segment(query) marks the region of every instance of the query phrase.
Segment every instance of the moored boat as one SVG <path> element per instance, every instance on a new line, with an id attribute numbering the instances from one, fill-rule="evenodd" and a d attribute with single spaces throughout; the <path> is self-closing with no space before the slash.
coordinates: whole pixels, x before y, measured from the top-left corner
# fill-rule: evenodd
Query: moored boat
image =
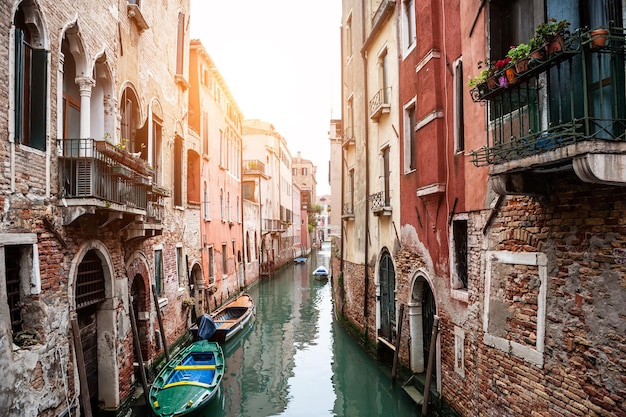
<path id="1" fill-rule="evenodd" d="M 312 275 L 318 280 L 324 280 L 328 279 L 328 271 L 326 267 L 322 265 L 319 265 L 312 273 Z"/>
<path id="2" fill-rule="evenodd" d="M 158 417 L 174 417 L 188 415 L 204 408 L 216 394 L 219 390 L 224 373 L 224 355 L 219 343 L 201 340 L 193 343 L 180 351 L 167 363 L 154 380 L 150 390 L 150 404 L 154 413 Z"/>
<path id="3" fill-rule="evenodd" d="M 246 293 L 242 293 L 236 298 L 216 310 L 208 315 L 204 314 L 199 318 L 198 323 L 193 325 L 190 330 L 196 340 L 203 338 L 223 344 L 235 336 L 242 328 L 246 326 L 254 315 L 255 305 L 253 300 L 250 295 Z M 202 331 L 206 328 L 208 330 Z"/>

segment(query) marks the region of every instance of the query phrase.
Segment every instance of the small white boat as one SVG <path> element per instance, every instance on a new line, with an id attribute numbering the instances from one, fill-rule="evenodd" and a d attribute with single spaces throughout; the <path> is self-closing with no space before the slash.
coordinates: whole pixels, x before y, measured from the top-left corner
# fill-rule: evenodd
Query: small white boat
<path id="1" fill-rule="evenodd" d="M 317 277 L 327 277 L 328 275 L 328 271 L 325 266 L 320 265 L 313 271 L 312 275 L 316 276 Z"/>

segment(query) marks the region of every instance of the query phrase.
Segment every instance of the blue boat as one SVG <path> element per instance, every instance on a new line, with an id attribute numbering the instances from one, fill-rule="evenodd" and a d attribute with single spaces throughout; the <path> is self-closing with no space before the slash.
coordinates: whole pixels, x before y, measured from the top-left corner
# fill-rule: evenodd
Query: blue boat
<path id="1" fill-rule="evenodd" d="M 210 342 L 205 339 L 195 342 L 183 349 L 170 360 L 160 372 L 155 379 L 150 390 L 150 404 L 154 413 L 158 417 L 175 417 L 188 415 L 204 408 L 219 391 L 224 372 L 224 356 L 220 345 L 216 342 Z"/>
<path id="2" fill-rule="evenodd" d="M 307 263 L 306 262 L 307 258 L 305 257 L 296 257 L 298 258 L 294 258 L 294 263 L 301 264 Z"/>

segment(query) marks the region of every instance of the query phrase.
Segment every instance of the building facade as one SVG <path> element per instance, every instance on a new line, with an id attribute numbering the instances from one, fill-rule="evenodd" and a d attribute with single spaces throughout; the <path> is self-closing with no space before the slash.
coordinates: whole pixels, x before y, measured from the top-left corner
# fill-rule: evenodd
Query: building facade
<path id="1" fill-rule="evenodd" d="M 2 123 L 3 197 L 4 217 L 1 223 L 0 336 L 0 363 L 7 377 L 0 385 L 0 408 L 4 415 L 58 416 L 66 412 L 76 413 L 79 404 L 114 412 L 121 409 L 131 396 L 137 378 L 134 363 L 151 363 L 187 329 L 189 310 L 181 301 L 190 295 L 187 271 L 200 264 L 200 253 L 189 246 L 183 233 L 186 218 L 184 140 L 186 128 L 189 2 L 168 1 L 168 7 L 152 8 L 124 2 L 53 2 L 29 0 L 5 3 L 3 45 L 8 64 L 1 95 L 9 110 Z M 168 312 L 169 319 L 162 327 L 157 324 L 157 307 Z M 170 54 L 163 55 L 159 45 L 175 45 Z M 167 149 L 173 150 L 173 158 L 165 157 Z M 151 67 L 151 72 L 137 70 Z"/>
<path id="2" fill-rule="evenodd" d="M 625 146 L 622 109 L 626 90 L 623 79 L 624 8 L 621 2 L 603 1 L 588 3 L 545 1 L 517 2 L 357 2 L 343 1 L 342 39 L 343 109 L 344 127 L 341 256 L 338 260 L 344 284 L 336 289 L 338 308 L 382 356 L 398 350 L 400 362 L 414 378 L 409 384 L 422 394 L 428 389 L 431 404 L 460 415 L 530 416 L 535 415 L 609 416 L 626 414 L 622 396 L 625 390 L 624 371 L 624 227 Z M 383 219 L 359 214 L 361 201 L 374 192 L 373 176 L 355 174 L 372 159 L 374 149 L 383 150 L 384 127 L 367 120 L 375 103 L 368 99 L 388 65 L 370 66 L 373 53 L 393 43 L 397 49 L 397 83 L 390 86 L 398 93 L 378 122 L 389 116 L 397 130 L 399 152 L 391 156 L 390 166 L 398 168 L 399 199 L 390 201 L 392 231 L 398 238 L 385 245 Z M 525 69 L 506 59 L 511 47 L 526 43 L 535 51 L 545 44 L 536 40 L 561 22 L 561 36 Z M 385 31 L 381 18 L 388 7 L 388 19 L 396 21 L 399 37 L 382 42 Z M 592 29 L 608 28 L 608 44 L 594 45 L 600 36 Z M 365 186 L 354 184 L 354 176 L 370 180 Z M 371 244 L 359 242 L 360 235 L 367 236 Z M 475 78 L 485 68 L 486 78 Z"/>
<path id="3" fill-rule="evenodd" d="M 188 165 L 195 166 L 198 161 L 198 171 L 195 176 L 198 182 L 197 195 L 197 204 L 202 213 L 200 236 L 204 268 L 208 272 L 207 291 L 206 295 L 210 298 L 209 309 L 212 310 L 246 285 L 245 272 L 243 229 L 243 200 L 241 194 L 243 116 L 225 81 L 204 47 L 199 40 L 192 40 L 190 46 L 190 109 L 189 126 L 196 134 L 191 135 L 201 139 L 201 153 L 193 154 L 194 160 Z"/>

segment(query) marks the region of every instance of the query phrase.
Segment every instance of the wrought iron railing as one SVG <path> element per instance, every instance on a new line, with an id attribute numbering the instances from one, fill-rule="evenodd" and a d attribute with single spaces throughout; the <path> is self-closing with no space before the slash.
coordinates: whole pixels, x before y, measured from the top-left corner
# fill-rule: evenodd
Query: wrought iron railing
<path id="1" fill-rule="evenodd" d="M 59 159 L 59 165 L 60 197 L 67 199 L 80 198 L 93 198 L 102 200 L 106 203 L 114 203 L 145 210 L 147 206 L 147 191 L 150 186 L 151 178 L 139 171 L 135 167 L 127 165 L 119 159 L 97 149 L 95 140 L 88 138 L 86 139 L 58 139 Z M 141 167 L 142 163 L 138 162 L 137 166 Z"/>
<path id="2" fill-rule="evenodd" d="M 390 105 L 391 87 L 387 87 L 385 88 L 381 88 L 372 98 L 369 103 L 370 113 L 370 118 L 374 119 L 378 119 L 382 113 L 389 109 Z"/>
<path id="3" fill-rule="evenodd" d="M 368 198 L 370 202 L 370 209 L 373 211 L 379 211 L 390 207 L 390 199 L 388 195 L 383 191 L 381 191 L 370 195 Z"/>
<path id="4" fill-rule="evenodd" d="M 528 70 L 513 73 L 510 77 L 491 89 L 484 83 L 471 90 L 472 99 L 486 103 L 487 112 L 487 145 L 471 152 L 473 163 L 477 166 L 499 164 L 539 154 L 560 147 L 583 141 L 595 140 L 606 141 L 626 141 L 625 59 L 625 30 L 621 28 L 611 28 L 606 46 L 592 47 L 592 37 L 589 30 L 577 30 L 563 41 L 563 50 L 530 60 Z"/>
<path id="5" fill-rule="evenodd" d="M 354 216 L 354 207 L 353 202 L 347 202 L 349 203 L 344 203 L 342 209 L 342 216 L 347 217 Z"/>
<path id="6" fill-rule="evenodd" d="M 282 232 L 286 231 L 286 224 L 280 220 L 274 219 L 262 219 L 262 233 L 277 232 Z"/>
<path id="7" fill-rule="evenodd" d="M 243 172 L 246 174 L 253 174 L 255 173 L 260 174 L 258 173 L 263 174 L 265 173 L 265 164 L 258 160 L 243 160 L 242 164 Z"/>

